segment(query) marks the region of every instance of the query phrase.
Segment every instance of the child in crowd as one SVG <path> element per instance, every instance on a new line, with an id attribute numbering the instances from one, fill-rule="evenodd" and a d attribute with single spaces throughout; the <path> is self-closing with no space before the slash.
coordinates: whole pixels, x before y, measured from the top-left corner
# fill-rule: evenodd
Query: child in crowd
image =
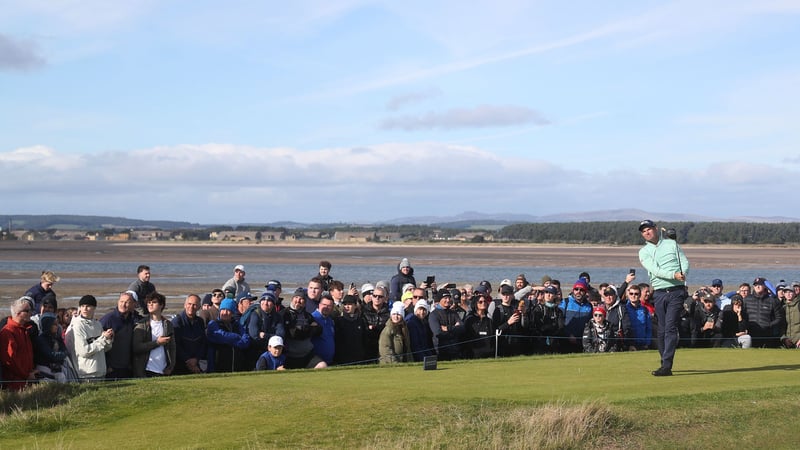
<path id="1" fill-rule="evenodd" d="M 285 370 L 284 364 L 286 357 L 283 353 L 284 344 L 282 336 L 275 335 L 270 338 L 268 342 L 268 350 L 261 355 L 257 361 L 255 370 L 259 371 L 264 370 Z"/>

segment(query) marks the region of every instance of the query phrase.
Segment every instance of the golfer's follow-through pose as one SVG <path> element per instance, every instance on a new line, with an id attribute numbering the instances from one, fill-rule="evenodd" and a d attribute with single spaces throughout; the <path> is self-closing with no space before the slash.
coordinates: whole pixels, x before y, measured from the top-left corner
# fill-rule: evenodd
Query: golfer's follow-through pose
<path id="1" fill-rule="evenodd" d="M 689 268 L 689 262 L 675 240 L 663 237 L 652 220 L 643 220 L 639 226 L 639 230 L 646 242 L 639 252 L 639 258 L 643 267 L 647 270 L 652 287 L 654 291 L 655 315 L 658 325 L 657 343 L 661 359 L 661 366 L 651 373 L 655 376 L 668 376 L 672 375 L 673 360 L 679 337 L 679 325 L 684 303 L 688 295 L 685 283 Z"/>

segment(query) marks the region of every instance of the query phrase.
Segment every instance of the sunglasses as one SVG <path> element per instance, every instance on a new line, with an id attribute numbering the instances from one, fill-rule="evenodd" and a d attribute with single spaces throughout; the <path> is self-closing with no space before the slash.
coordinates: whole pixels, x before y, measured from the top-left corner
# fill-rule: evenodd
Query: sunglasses
<path id="1" fill-rule="evenodd" d="M 422 296 L 414 296 L 411 298 L 416 299 L 423 299 L 426 297 Z"/>
<path id="2" fill-rule="evenodd" d="M 592 315 L 595 317 L 605 317 L 605 315 L 600 313 L 596 313 Z"/>
<path id="3" fill-rule="evenodd" d="M 628 292 L 628 296 L 631 297 L 637 297 L 641 295 L 639 292 Z"/>
<path id="4" fill-rule="evenodd" d="M 576 289 L 572 289 L 576 292 L 586 292 L 586 290 L 581 288 L 574 288 Z"/>
<path id="5" fill-rule="evenodd" d="M 383 295 L 376 294 L 372 294 L 372 297 L 375 298 L 385 298 L 385 296 Z"/>

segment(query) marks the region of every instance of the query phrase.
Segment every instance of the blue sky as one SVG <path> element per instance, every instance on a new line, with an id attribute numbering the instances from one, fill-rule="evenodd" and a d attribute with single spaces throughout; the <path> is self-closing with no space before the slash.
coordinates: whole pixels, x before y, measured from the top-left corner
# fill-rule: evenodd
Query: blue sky
<path id="1" fill-rule="evenodd" d="M 214 223 L 297 221 L 374 221 L 418 215 L 452 215 L 462 212 L 550 214 L 624 208 L 715 216 L 791 216 L 800 177 L 800 1 L 630 1 L 612 2 L 502 1 L 442 2 L 341 0 L 280 2 L 0 0 L 0 211 L 5 214 L 90 214 Z"/>

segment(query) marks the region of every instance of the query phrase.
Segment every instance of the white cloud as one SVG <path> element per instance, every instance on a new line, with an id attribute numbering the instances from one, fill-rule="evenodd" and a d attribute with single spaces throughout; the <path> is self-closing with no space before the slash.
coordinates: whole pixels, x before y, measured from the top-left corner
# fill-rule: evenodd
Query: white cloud
<path id="1" fill-rule="evenodd" d="M 112 214 L 135 218 L 187 220 L 200 223 L 293 220 L 312 222 L 382 220 L 412 215 L 455 213 L 463 211 L 549 213 L 625 207 L 645 207 L 655 210 L 723 215 L 741 215 L 741 205 L 762 205 L 765 210 L 777 209 L 793 202 L 792 193 L 800 189 L 800 176 L 784 167 L 725 161 L 710 167 L 670 171 L 653 168 L 622 167 L 615 173 L 597 173 L 560 166 L 535 158 L 501 158 L 477 147 L 421 142 L 408 144 L 390 143 L 358 148 L 333 148 L 305 151 L 288 148 L 261 148 L 221 144 L 187 145 L 81 155 L 60 152 L 46 147 L 23 148 L 0 153 L 0 189 L 4 194 L 3 210 L 10 214 L 33 213 Z"/>

